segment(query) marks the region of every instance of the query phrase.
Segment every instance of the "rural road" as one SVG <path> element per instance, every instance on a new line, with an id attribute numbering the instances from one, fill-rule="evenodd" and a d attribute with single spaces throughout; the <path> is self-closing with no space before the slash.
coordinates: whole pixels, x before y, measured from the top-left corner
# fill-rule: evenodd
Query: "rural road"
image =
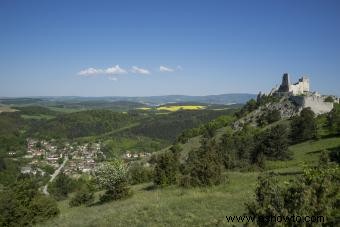
<path id="1" fill-rule="evenodd" d="M 52 182 L 60 172 L 61 170 L 65 165 L 68 160 L 68 156 L 66 156 L 63 162 L 57 170 L 55 170 L 55 171 L 51 176 L 50 180 L 49 181 L 43 188 L 43 192 L 45 195 L 49 195 L 47 188 L 48 188 L 48 183 Z"/>

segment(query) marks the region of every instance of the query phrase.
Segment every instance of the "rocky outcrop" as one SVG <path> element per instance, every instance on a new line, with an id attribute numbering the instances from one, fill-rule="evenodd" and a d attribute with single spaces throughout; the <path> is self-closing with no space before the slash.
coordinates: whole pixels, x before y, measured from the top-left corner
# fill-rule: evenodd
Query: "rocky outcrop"
<path id="1" fill-rule="evenodd" d="M 339 103 L 339 98 L 331 95 L 331 101 L 326 102 L 326 98 L 329 96 L 323 96 L 316 92 L 310 92 L 310 82 L 308 78 L 304 76 L 305 77 L 300 78 L 298 82 L 294 84 L 290 83 L 289 75 L 285 73 L 282 78 L 282 82 L 279 88 L 273 88 L 269 95 L 264 95 L 260 92 L 257 98 L 257 105 L 261 105 L 258 108 L 237 121 L 233 125 L 235 129 L 239 129 L 243 127 L 243 125 L 248 124 L 256 126 L 259 118 L 265 114 L 275 110 L 279 111 L 282 119 L 287 119 L 297 115 L 301 112 L 301 110 L 309 107 L 317 115 L 318 115 L 330 112 L 333 108 L 335 103 Z"/>
<path id="2" fill-rule="evenodd" d="M 265 113 L 276 110 L 280 112 L 281 118 L 282 119 L 288 119 L 294 116 L 298 115 L 301 110 L 302 109 L 288 98 L 290 97 L 282 97 L 279 101 L 275 102 L 271 102 L 261 106 L 257 109 L 248 114 L 244 117 L 234 122 L 233 127 L 233 128 L 237 130 L 242 128 L 244 125 L 249 124 L 253 126 L 257 126 L 257 122 L 260 117 Z"/>

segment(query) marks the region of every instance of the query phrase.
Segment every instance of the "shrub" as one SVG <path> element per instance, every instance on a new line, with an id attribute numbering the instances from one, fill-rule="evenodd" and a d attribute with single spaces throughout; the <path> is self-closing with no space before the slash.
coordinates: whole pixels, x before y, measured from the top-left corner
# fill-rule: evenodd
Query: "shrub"
<path id="1" fill-rule="evenodd" d="M 208 186 L 220 184 L 222 180 L 222 161 L 218 153 L 216 144 L 214 140 L 209 140 L 203 139 L 201 142 L 201 147 L 197 150 L 192 150 L 189 154 L 188 158 L 185 164 L 184 173 L 185 177 L 181 179 L 180 185 L 185 186 L 191 185 L 192 186 Z"/>
<path id="2" fill-rule="evenodd" d="M 252 162 L 255 148 L 258 140 L 257 140 L 256 136 L 259 132 L 254 128 L 246 126 L 241 131 L 233 132 L 228 132 L 222 137 L 221 141 L 218 146 L 218 151 L 220 158 L 223 162 L 225 169 L 244 168 L 248 168 L 250 163 L 255 163 L 257 162 Z"/>
<path id="3" fill-rule="evenodd" d="M 69 205 L 72 207 L 83 205 L 90 205 L 94 200 L 94 193 L 92 192 L 86 187 L 87 188 L 83 188 L 76 193 L 74 197 L 70 200 Z"/>
<path id="4" fill-rule="evenodd" d="M 172 146 L 172 148 L 168 151 L 158 155 L 154 158 L 155 165 L 153 179 L 154 184 L 160 186 L 165 186 L 175 184 L 177 183 L 177 179 L 179 172 L 179 165 L 180 167 L 179 158 L 179 154 L 180 150 L 178 146 Z"/>
<path id="5" fill-rule="evenodd" d="M 278 125 L 273 127 L 267 130 L 259 136 L 258 140 L 258 144 L 256 149 L 262 152 L 268 157 L 272 159 L 278 159 L 280 160 L 288 158 L 288 153 L 289 139 L 288 140 L 289 131 L 288 126 L 281 124 Z"/>
<path id="6" fill-rule="evenodd" d="M 280 120 L 281 119 L 281 115 L 280 111 L 276 110 L 271 110 L 273 111 L 268 110 L 260 116 L 257 120 L 257 124 L 261 126 L 267 125 Z"/>
<path id="7" fill-rule="evenodd" d="M 323 216 L 326 222 L 322 225 L 329 226 L 334 226 L 338 217 L 339 202 L 338 198 L 339 194 L 339 183 L 338 179 L 339 173 L 339 168 L 335 166 L 323 165 L 319 165 L 321 166 L 305 169 L 303 176 L 290 182 L 285 185 L 281 185 L 276 177 L 272 174 L 261 176 L 259 177 L 258 186 L 255 195 L 256 198 L 254 202 L 247 204 L 247 214 L 258 217 L 285 216 L 303 216 L 307 215 L 312 216 Z M 273 226 L 273 223 L 268 220 L 257 218 L 257 226 Z M 295 226 L 294 222 L 289 222 L 286 226 Z"/>
<path id="8" fill-rule="evenodd" d="M 335 162 L 339 164 L 340 164 L 340 147 L 336 149 L 335 149 L 331 151 L 330 150 L 329 157 L 330 161 Z"/>
<path id="9" fill-rule="evenodd" d="M 105 194 L 99 199 L 103 202 L 120 199 L 128 196 L 130 193 L 128 182 L 126 165 L 122 161 L 116 160 L 114 161 L 105 163 L 95 171 L 95 177 L 97 182 L 101 188 L 106 190 Z"/>
<path id="10" fill-rule="evenodd" d="M 179 180 L 179 186 L 180 186 L 184 188 L 188 188 L 192 186 L 192 183 L 193 181 L 190 175 L 182 175 Z"/>
<path id="11" fill-rule="evenodd" d="M 328 126 L 331 132 L 335 134 L 340 134 L 340 105 L 336 103 L 333 109 L 328 115 Z"/>
<path id="12" fill-rule="evenodd" d="M 51 199 L 51 198 L 44 195 L 38 195 L 33 198 L 29 206 L 29 209 L 32 217 L 32 223 L 36 223 L 44 221 L 59 214 L 59 210 L 55 200 Z"/>
<path id="13" fill-rule="evenodd" d="M 29 177 L 25 176 L 18 179 L 11 187 L 5 188 L 1 191 L 0 196 L 0 226 L 30 226 L 42 221 L 46 220 L 57 215 L 59 212 L 56 202 L 51 198 L 43 195 L 39 193 L 38 189 L 38 185 L 36 181 Z"/>
<path id="14" fill-rule="evenodd" d="M 317 137 L 317 125 L 314 112 L 309 108 L 305 108 L 301 111 L 300 115 L 294 118 L 291 123 L 291 130 L 292 128 L 291 135 L 292 141 L 296 142 L 300 142 L 305 140 L 318 138 Z"/>
<path id="15" fill-rule="evenodd" d="M 328 96 L 325 100 L 325 102 L 332 102 L 330 103 L 334 102 L 334 100 L 332 96 Z"/>
<path id="16" fill-rule="evenodd" d="M 129 183 L 133 185 L 142 183 L 149 182 L 152 180 L 153 173 L 151 168 L 149 167 L 143 166 L 143 165 L 139 163 L 135 163 L 130 166 L 128 170 L 128 175 Z"/>
<path id="17" fill-rule="evenodd" d="M 250 100 L 242 107 L 240 111 L 239 110 L 236 114 L 235 113 L 236 117 L 240 118 L 251 112 L 255 110 L 259 107 L 259 104 L 253 99 Z"/>
<path id="18" fill-rule="evenodd" d="M 49 191 L 52 196 L 57 200 L 62 200 L 67 198 L 68 194 L 74 190 L 76 186 L 75 180 L 66 175 L 62 172 L 61 172 L 52 183 L 50 183 L 49 187 Z"/>

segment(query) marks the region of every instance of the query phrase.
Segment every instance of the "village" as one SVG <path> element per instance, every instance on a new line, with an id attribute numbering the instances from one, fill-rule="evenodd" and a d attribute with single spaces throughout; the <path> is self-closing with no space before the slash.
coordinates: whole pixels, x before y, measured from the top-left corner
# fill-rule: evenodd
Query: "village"
<path id="1" fill-rule="evenodd" d="M 101 143 L 88 143 L 80 144 L 74 143 L 70 144 L 69 142 L 60 143 L 55 140 L 48 141 L 29 138 L 27 140 L 27 153 L 24 157 L 31 160 L 27 165 L 21 168 L 21 173 L 27 173 L 36 174 L 40 171 L 43 176 L 46 172 L 42 170 L 42 166 L 48 166 L 53 168 L 54 170 L 60 167 L 66 157 L 69 159 L 63 169 L 64 173 L 71 176 L 75 176 L 79 175 L 83 173 L 90 173 L 95 167 L 100 160 L 104 160 L 106 158 L 104 153 L 101 150 Z"/>
<path id="2" fill-rule="evenodd" d="M 29 138 L 26 140 L 27 144 L 27 154 L 23 157 L 27 160 L 31 160 L 27 164 L 21 168 L 21 173 L 26 174 L 35 174 L 45 175 L 48 171 L 50 175 L 61 166 L 66 157 L 69 157 L 63 168 L 64 173 L 72 177 L 78 177 L 82 174 L 91 174 L 99 163 L 106 159 L 106 155 L 102 152 L 101 148 L 102 146 L 100 142 L 94 143 L 86 143 L 82 144 L 65 142 L 62 143 L 56 140 L 49 140 L 51 141 Z M 122 159 L 128 162 L 150 157 L 152 153 L 146 152 L 137 153 L 128 150 L 122 155 Z M 47 168 L 51 171 L 43 170 Z"/>

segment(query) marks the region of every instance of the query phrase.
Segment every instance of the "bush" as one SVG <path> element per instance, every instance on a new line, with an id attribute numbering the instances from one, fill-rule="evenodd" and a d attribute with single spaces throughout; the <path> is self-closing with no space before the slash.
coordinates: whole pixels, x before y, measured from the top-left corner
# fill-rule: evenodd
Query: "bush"
<path id="1" fill-rule="evenodd" d="M 329 102 L 333 103 L 334 101 L 334 100 L 332 96 L 328 96 L 325 100 L 325 102 Z"/>
<path id="2" fill-rule="evenodd" d="M 151 168 L 143 166 L 142 164 L 138 163 L 134 163 L 130 168 L 129 166 L 128 175 L 129 183 L 133 185 L 152 181 L 152 179 L 153 173 Z"/>
<path id="3" fill-rule="evenodd" d="M 192 150 L 189 154 L 188 158 L 185 164 L 184 173 L 185 176 L 181 179 L 180 185 L 187 187 L 188 186 L 210 186 L 220 184 L 222 180 L 222 162 L 221 158 L 218 153 L 216 144 L 214 140 L 209 140 L 203 139 L 201 142 L 201 147 L 197 150 Z"/>
<path id="4" fill-rule="evenodd" d="M 106 190 L 105 194 L 100 198 L 100 201 L 103 202 L 120 199 L 126 197 L 130 194 L 130 191 L 128 183 L 127 170 L 126 165 L 122 161 L 116 160 L 114 161 L 105 163 L 95 171 L 95 177 L 97 182 L 101 188 Z"/>
<path id="5" fill-rule="evenodd" d="M 280 111 L 276 110 L 269 111 L 269 110 L 262 114 L 257 121 L 258 125 L 262 126 L 273 123 L 280 120 L 281 119 L 281 115 Z"/>
<path id="6" fill-rule="evenodd" d="M 338 179 L 339 173 L 339 168 L 334 166 L 324 165 L 319 165 L 321 166 L 305 169 L 303 176 L 290 182 L 285 185 L 281 185 L 275 175 L 271 174 L 259 177 L 258 186 L 255 195 L 256 199 L 254 202 L 247 204 L 247 215 L 259 217 L 284 216 L 303 216 L 307 215 L 312 216 L 324 216 L 326 223 L 322 223 L 326 226 L 334 226 L 339 215 L 338 213 L 339 205 L 339 200 L 337 199 L 339 195 L 339 183 Z M 273 222 L 259 218 L 257 220 L 257 226 L 273 226 Z M 294 222 L 289 222 L 286 226 L 295 226 Z"/>
<path id="7" fill-rule="evenodd" d="M 263 152 L 266 156 L 272 158 L 270 159 L 281 160 L 286 159 L 289 157 L 288 152 L 289 140 L 288 138 L 289 134 L 289 130 L 287 126 L 282 124 L 273 127 L 267 130 L 259 136 L 257 148 L 258 152 Z"/>
<path id="8" fill-rule="evenodd" d="M 100 202 L 102 203 L 109 202 L 113 200 L 118 200 L 130 197 L 132 194 L 133 193 L 129 190 L 128 185 L 127 183 L 123 183 L 125 184 L 121 184 L 118 186 L 113 190 L 109 190 L 105 191 L 105 193 L 100 196 Z"/>
<path id="9" fill-rule="evenodd" d="M 313 139 L 317 138 L 317 125 L 314 112 L 309 108 L 305 108 L 301 111 L 300 115 L 294 118 L 291 123 L 291 129 L 292 129 L 291 133 L 291 137 L 292 141 L 296 142 L 300 142 L 306 140 Z"/>
<path id="10" fill-rule="evenodd" d="M 230 169 L 241 168 L 241 169 L 248 168 L 251 163 L 255 163 L 257 162 L 252 162 L 253 154 L 257 144 L 257 140 L 256 136 L 259 132 L 254 128 L 245 126 L 241 131 L 233 132 L 232 131 L 227 133 L 222 137 L 221 141 L 218 146 L 219 155 L 223 161 L 224 166 L 226 169 Z"/>
<path id="11" fill-rule="evenodd" d="M 328 115 L 328 126 L 331 132 L 335 134 L 340 134 L 340 105 L 336 103 L 333 109 Z"/>
<path id="12" fill-rule="evenodd" d="M 179 172 L 179 154 L 180 150 L 178 146 L 172 146 L 170 150 L 170 151 L 165 152 L 154 157 L 155 166 L 154 170 L 153 181 L 155 185 L 161 186 L 165 186 L 175 184 L 177 183 L 177 179 Z"/>
<path id="13" fill-rule="evenodd" d="M 69 193 L 74 191 L 76 184 L 75 180 L 74 180 L 68 176 L 61 172 L 51 184 L 50 182 L 49 188 L 48 188 L 51 195 L 57 200 L 61 200 L 66 199 Z"/>
<path id="14" fill-rule="evenodd" d="M 70 200 L 69 205 L 72 207 L 83 205 L 87 205 L 87 206 L 94 202 L 94 193 L 92 192 L 86 187 L 78 191 L 72 199 Z"/>
<path id="15" fill-rule="evenodd" d="M 38 189 L 38 185 L 36 181 L 29 177 L 25 176 L 20 178 L 13 184 L 9 187 L 4 189 L 0 194 L 0 226 L 30 226 L 42 221 L 46 220 L 57 215 L 59 212 L 56 202 L 51 198 L 43 195 L 39 193 Z"/>
<path id="16" fill-rule="evenodd" d="M 330 161 L 335 162 L 339 164 L 340 164 L 340 147 L 334 150 L 330 151 L 329 156 Z"/>
<path id="17" fill-rule="evenodd" d="M 29 206 L 29 209 L 32 217 L 32 223 L 36 223 L 44 221 L 59 214 L 59 210 L 55 200 L 52 199 L 44 195 L 38 195 L 33 198 Z"/>
<path id="18" fill-rule="evenodd" d="M 188 188 L 192 186 L 193 182 L 193 181 L 190 175 L 182 175 L 179 180 L 179 186 L 183 187 L 184 188 Z"/>
<path id="19" fill-rule="evenodd" d="M 240 111 L 239 110 L 236 114 L 235 113 L 236 117 L 240 118 L 255 110 L 259 107 L 259 103 L 258 103 L 253 99 L 250 100 L 242 107 Z"/>

